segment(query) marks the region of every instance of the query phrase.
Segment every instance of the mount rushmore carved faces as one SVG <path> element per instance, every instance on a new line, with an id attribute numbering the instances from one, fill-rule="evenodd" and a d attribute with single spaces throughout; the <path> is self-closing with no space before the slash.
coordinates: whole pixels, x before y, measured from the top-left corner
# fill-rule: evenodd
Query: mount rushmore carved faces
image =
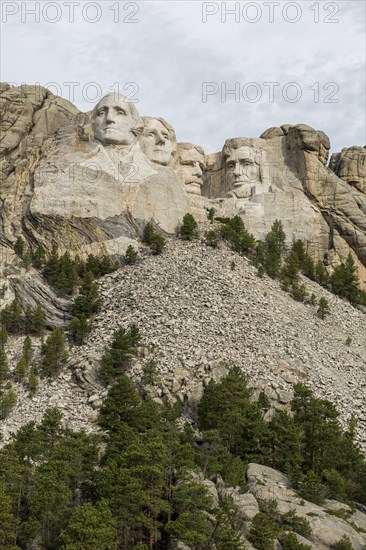
<path id="1" fill-rule="evenodd" d="M 143 123 L 134 104 L 129 101 L 127 97 L 112 92 L 101 99 L 92 111 L 91 115 L 94 131 L 94 139 L 106 146 L 131 146 L 135 143 L 143 129 Z"/>
<path id="2" fill-rule="evenodd" d="M 228 192 L 228 196 L 240 198 L 249 198 L 260 190 L 262 191 L 260 162 L 261 152 L 249 146 L 245 139 L 237 138 L 226 140 L 223 150 L 223 156 L 226 185 Z"/>
<path id="3" fill-rule="evenodd" d="M 163 118 L 147 116 L 143 117 L 144 129 L 139 141 L 142 150 L 151 162 L 157 164 L 164 166 L 168 166 L 171 161 L 177 146 L 175 132 L 171 125 L 166 122 Z"/>
<path id="4" fill-rule="evenodd" d="M 176 156 L 174 165 L 174 169 L 181 183 L 185 188 L 187 192 L 192 194 L 201 195 L 201 191 L 203 183 L 202 176 L 205 162 L 203 149 L 199 146 L 184 142 L 182 143 L 178 143 Z"/>

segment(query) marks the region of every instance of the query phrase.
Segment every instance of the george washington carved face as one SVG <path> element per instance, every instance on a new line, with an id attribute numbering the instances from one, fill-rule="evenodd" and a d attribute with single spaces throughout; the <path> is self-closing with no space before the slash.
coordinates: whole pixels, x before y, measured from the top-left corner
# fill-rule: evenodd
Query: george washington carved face
<path id="1" fill-rule="evenodd" d="M 136 141 L 143 128 L 143 123 L 133 103 L 129 102 L 126 97 L 115 93 L 111 93 L 102 98 L 93 110 L 91 115 L 94 131 L 94 139 L 106 146 L 132 146 Z"/>

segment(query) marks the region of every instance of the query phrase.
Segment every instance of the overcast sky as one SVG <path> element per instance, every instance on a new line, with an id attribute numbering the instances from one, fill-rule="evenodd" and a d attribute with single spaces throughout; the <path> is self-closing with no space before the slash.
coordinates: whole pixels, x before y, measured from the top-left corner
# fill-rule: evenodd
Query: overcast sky
<path id="1" fill-rule="evenodd" d="M 365 145 L 365 4 L 363 0 L 311 1 L 202 2 L 194 0 L 123 2 L 105 0 L 97 2 L 83 1 L 33 2 L 1 0 L 1 81 L 48 85 L 51 91 L 71 100 L 82 110 L 89 111 L 102 94 L 117 88 L 134 99 L 141 115 L 162 116 L 175 127 L 178 141 L 188 141 L 202 145 L 207 153 L 220 150 L 226 138 L 239 136 L 258 137 L 267 127 L 303 123 L 324 131 L 330 138 L 333 152 L 350 145 Z M 72 97 L 70 81 L 76 83 Z M 225 9 L 238 11 L 234 14 L 225 13 Z M 227 92 L 236 89 L 236 95 Z"/>

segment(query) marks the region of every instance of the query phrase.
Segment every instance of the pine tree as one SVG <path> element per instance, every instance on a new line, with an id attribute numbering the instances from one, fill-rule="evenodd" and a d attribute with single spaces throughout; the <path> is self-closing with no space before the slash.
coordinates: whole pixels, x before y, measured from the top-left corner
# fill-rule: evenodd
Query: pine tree
<path id="1" fill-rule="evenodd" d="M 316 265 L 315 268 L 315 279 L 320 285 L 324 286 L 328 284 L 330 278 L 326 268 L 323 262 L 319 261 Z"/>
<path id="2" fill-rule="evenodd" d="M 156 384 L 158 376 L 158 373 L 157 364 L 155 360 L 151 359 L 143 368 L 143 374 L 141 380 L 142 384 L 152 385 Z"/>
<path id="3" fill-rule="evenodd" d="M 225 496 L 227 497 L 220 499 L 220 506 L 215 512 L 215 518 L 216 522 L 213 533 L 213 538 L 216 550 L 245 550 L 246 548 L 242 540 L 241 534 L 237 528 L 238 522 L 238 518 L 237 507 L 234 505 L 232 497 Z"/>
<path id="4" fill-rule="evenodd" d="M 75 300 L 72 310 L 72 315 L 80 319 L 82 315 L 89 317 L 98 312 L 101 306 L 102 302 L 99 293 L 98 287 L 95 281 L 92 273 L 89 270 L 86 274 L 82 284 L 79 296 Z"/>
<path id="5" fill-rule="evenodd" d="M 282 550 L 311 550 L 311 546 L 303 544 L 298 541 L 298 539 L 294 533 L 281 533 L 278 538 L 280 542 Z"/>
<path id="6" fill-rule="evenodd" d="M 34 363 L 31 367 L 28 380 L 28 384 L 27 384 L 29 391 L 29 393 L 32 397 L 36 391 L 39 385 L 39 380 L 37 374 L 37 370 L 35 365 Z"/>
<path id="7" fill-rule="evenodd" d="M 251 392 L 247 386 L 247 380 L 238 367 L 232 367 L 227 375 L 217 384 L 210 380 L 198 406 L 198 414 L 199 426 L 201 430 L 217 430 L 223 442 L 234 455 L 239 456 L 244 460 L 254 460 L 262 454 L 263 437 L 265 430 L 265 425 L 260 408 L 250 400 Z"/>
<path id="8" fill-rule="evenodd" d="M 25 241 L 24 240 L 22 237 L 18 236 L 14 246 L 14 252 L 21 258 L 23 258 L 24 252 Z"/>
<path id="9" fill-rule="evenodd" d="M 327 491 L 325 486 L 322 482 L 320 477 L 312 470 L 309 470 L 306 474 L 301 483 L 299 491 L 299 495 L 304 499 L 319 505 L 323 504 L 325 500 Z"/>
<path id="10" fill-rule="evenodd" d="M 17 531 L 19 520 L 14 516 L 13 511 L 12 500 L 10 496 L 6 493 L 5 488 L 1 483 L 0 486 L 0 548 L 11 550 L 16 550 L 20 548 L 13 542 L 17 539 Z"/>
<path id="11" fill-rule="evenodd" d="M 53 244 L 50 256 L 43 269 L 43 274 L 45 278 L 50 284 L 54 286 L 59 277 L 60 271 L 60 265 L 57 245 Z"/>
<path id="12" fill-rule="evenodd" d="M 291 294 L 294 300 L 301 302 L 305 301 L 306 298 L 308 294 L 306 288 L 305 284 L 297 285 L 299 284 L 293 283 L 291 287 Z"/>
<path id="13" fill-rule="evenodd" d="M 72 342 L 77 345 L 82 345 L 87 335 L 90 333 L 91 329 L 90 323 L 89 323 L 85 314 L 81 314 L 80 317 L 73 316 L 69 323 L 67 328 L 69 332 L 69 336 Z"/>
<path id="14" fill-rule="evenodd" d="M 354 550 L 354 548 L 350 540 L 347 536 L 344 535 L 338 542 L 335 546 L 335 550 Z"/>
<path id="15" fill-rule="evenodd" d="M 304 242 L 300 240 L 295 240 L 292 245 L 291 252 L 295 254 L 298 260 L 299 269 L 303 274 L 313 280 L 315 276 L 315 266 L 314 261 L 308 253 L 306 252 Z"/>
<path id="16" fill-rule="evenodd" d="M 31 333 L 37 336 L 43 336 L 46 324 L 46 320 L 45 313 L 41 306 L 37 306 L 34 311 L 33 314 L 33 318 L 31 326 Z"/>
<path id="17" fill-rule="evenodd" d="M 303 460 L 303 434 L 301 429 L 291 416 L 285 411 L 277 411 L 268 423 L 267 442 L 268 454 L 266 459 L 271 467 L 279 470 L 291 476 L 295 476 L 301 471 Z"/>
<path id="18" fill-rule="evenodd" d="M 350 252 L 345 262 L 336 267 L 331 277 L 331 283 L 333 292 L 338 295 L 347 299 L 350 303 L 355 304 L 358 302 L 359 294 L 359 279 L 357 273 L 357 267 Z"/>
<path id="19" fill-rule="evenodd" d="M 87 503 L 74 509 L 66 527 L 61 536 L 60 542 L 64 550 L 75 550 L 84 548 L 110 550 L 117 550 L 117 537 L 116 520 L 113 516 L 105 500 L 101 500 L 94 505 Z"/>
<path id="20" fill-rule="evenodd" d="M 166 241 L 165 240 L 159 233 L 155 233 L 152 239 L 151 238 L 150 248 L 153 253 L 153 254 L 158 255 L 162 253 L 166 245 Z"/>
<path id="21" fill-rule="evenodd" d="M 6 328 L 4 324 L 0 324 L 0 348 L 2 348 L 4 347 L 6 343 L 8 338 L 8 334 Z"/>
<path id="22" fill-rule="evenodd" d="M 29 366 L 32 360 L 34 352 L 31 339 L 28 335 L 24 340 L 23 345 L 22 355 L 25 359 L 27 367 L 28 366 Z"/>
<path id="23" fill-rule="evenodd" d="M 213 508 L 213 499 L 208 493 L 206 487 L 198 483 L 190 483 L 186 482 L 181 484 L 176 490 L 173 496 L 173 503 L 176 513 L 174 514 L 178 518 L 168 522 L 165 528 L 172 538 L 176 538 L 183 541 L 190 546 L 203 548 L 208 546 L 214 527 L 214 517 L 209 515 Z"/>
<path id="24" fill-rule="evenodd" d="M 56 376 L 60 371 L 62 367 L 66 364 L 68 356 L 66 349 L 66 345 L 65 336 L 59 328 L 55 328 L 42 346 L 42 355 L 41 366 L 42 374 L 46 376 Z"/>
<path id="25" fill-rule="evenodd" d="M 136 346 L 140 338 L 139 330 L 136 325 L 131 325 L 130 329 L 128 330 L 120 326 L 115 332 L 111 346 L 107 349 L 103 355 L 101 362 L 101 366 L 99 374 L 102 381 L 108 384 L 114 378 L 123 374 L 127 368 L 131 363 L 133 356 L 135 356 L 137 352 Z"/>
<path id="26" fill-rule="evenodd" d="M 155 233 L 154 229 L 151 223 L 147 223 L 144 228 L 143 235 L 143 242 L 148 245 L 152 244 L 151 243 L 151 241 Z"/>
<path id="27" fill-rule="evenodd" d="M 23 329 L 24 325 L 24 321 L 22 309 L 20 304 L 18 300 L 14 299 L 12 303 L 5 307 L 1 312 L 1 321 L 4 326 L 8 332 L 13 333 L 20 333 Z"/>
<path id="28" fill-rule="evenodd" d="M 42 246 L 42 245 L 39 244 L 34 252 L 31 253 L 31 257 L 32 263 L 35 268 L 40 269 L 42 268 L 45 262 L 45 252 Z"/>
<path id="29" fill-rule="evenodd" d="M 136 264 L 138 256 L 138 251 L 134 249 L 135 248 L 131 245 L 130 244 L 127 248 L 125 256 L 125 260 L 128 265 L 132 265 Z"/>
<path id="30" fill-rule="evenodd" d="M 299 260 L 297 254 L 293 251 L 292 251 L 286 261 L 283 267 L 281 272 L 282 278 L 286 278 L 289 283 L 293 284 L 298 282 L 299 274 Z"/>
<path id="31" fill-rule="evenodd" d="M 139 329 L 135 323 L 134 323 L 130 325 L 129 331 L 128 331 L 131 344 L 132 347 L 136 348 L 141 339 L 141 334 Z"/>
<path id="32" fill-rule="evenodd" d="M 31 332 L 31 328 L 33 321 L 34 313 L 32 307 L 29 305 L 27 305 L 24 314 L 24 330 L 27 335 Z"/>
<path id="33" fill-rule="evenodd" d="M 230 243 L 231 247 L 237 252 L 246 254 L 254 249 L 255 245 L 255 240 L 253 235 L 248 232 L 245 226 L 243 219 L 238 215 L 231 218 L 220 218 L 219 221 L 223 224 L 221 228 L 221 236 Z"/>
<path id="34" fill-rule="evenodd" d="M 15 378 L 17 382 L 21 382 L 24 378 L 26 374 L 27 368 L 27 362 L 24 356 L 22 356 L 18 362 L 17 362 L 15 370 Z"/>
<path id="35" fill-rule="evenodd" d="M 17 400 L 17 396 L 14 390 L 11 385 L 4 390 L 0 390 L 0 419 L 4 419 L 10 414 L 13 409 L 15 405 Z"/>
<path id="36" fill-rule="evenodd" d="M 98 422 L 101 427 L 111 433 L 118 433 L 121 428 L 122 424 L 126 424 L 130 427 L 135 427 L 137 422 L 137 412 L 141 405 L 141 399 L 132 381 L 125 375 L 121 375 L 115 383 L 109 388 L 108 394 L 101 407 Z"/>
<path id="37" fill-rule="evenodd" d="M 274 542 L 277 536 L 279 529 L 267 515 L 262 512 L 260 512 L 254 516 L 250 530 L 247 537 L 250 542 L 259 550 L 274 550 Z"/>
<path id="38" fill-rule="evenodd" d="M 323 297 L 321 297 L 319 301 L 318 306 L 317 312 L 319 316 L 322 320 L 324 320 L 326 316 L 330 314 L 330 310 L 329 303 L 327 299 Z"/>
<path id="39" fill-rule="evenodd" d="M 32 262 L 31 255 L 29 251 L 26 251 L 23 256 L 23 265 L 27 271 L 30 266 Z"/>
<path id="40" fill-rule="evenodd" d="M 338 419 L 339 415 L 334 405 L 327 400 L 315 398 L 311 390 L 304 385 L 300 383 L 294 386 L 294 396 L 291 405 L 291 409 L 294 414 L 294 420 L 301 429 L 304 436 L 304 449 L 303 453 L 305 470 L 310 469 L 319 474 L 325 469 L 337 468 L 338 461 L 342 461 L 342 441 L 343 439 L 341 426 Z"/>
<path id="41" fill-rule="evenodd" d="M 219 237 L 216 231 L 214 230 L 208 230 L 210 231 L 206 231 L 204 235 L 205 241 L 207 245 L 212 247 L 213 248 L 217 248 L 219 243 Z"/>
<path id="42" fill-rule="evenodd" d="M 264 267 L 269 276 L 276 279 L 280 274 L 282 257 L 286 249 L 286 236 L 284 232 L 282 222 L 276 219 L 272 225 L 271 230 L 265 237 L 265 250 Z"/>
<path id="43" fill-rule="evenodd" d="M 8 378 L 9 374 L 9 366 L 8 362 L 7 355 L 4 348 L 0 346 L 0 384 L 6 380 Z"/>
<path id="44" fill-rule="evenodd" d="M 183 218 L 182 224 L 179 230 L 179 234 L 182 239 L 187 240 L 191 240 L 198 237 L 198 225 L 195 219 L 190 213 L 186 213 Z"/>
<path id="45" fill-rule="evenodd" d="M 149 246 L 153 253 L 157 255 L 161 253 L 164 249 L 166 244 L 165 239 L 158 233 L 154 229 L 151 223 L 147 223 L 144 229 L 143 236 L 143 242 Z"/>

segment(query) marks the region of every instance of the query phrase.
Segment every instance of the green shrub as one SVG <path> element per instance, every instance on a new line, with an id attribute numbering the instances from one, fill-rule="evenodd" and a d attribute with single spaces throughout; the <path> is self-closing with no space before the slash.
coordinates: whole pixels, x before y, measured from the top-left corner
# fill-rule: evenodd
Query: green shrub
<path id="1" fill-rule="evenodd" d="M 343 536 L 338 542 L 335 546 L 335 550 L 354 550 L 354 548 L 350 540 L 347 536 Z"/>
<path id="2" fill-rule="evenodd" d="M 136 264 L 138 256 L 138 251 L 134 249 L 135 248 L 131 245 L 130 244 L 127 248 L 125 255 L 125 260 L 128 265 L 132 265 Z"/>
<path id="3" fill-rule="evenodd" d="M 17 400 L 17 396 L 15 392 L 11 386 L 7 387 L 9 388 L 4 389 L 0 389 L 0 419 L 4 419 L 10 414 L 13 409 L 15 405 Z"/>
<path id="4" fill-rule="evenodd" d="M 311 550 L 311 546 L 300 543 L 294 533 L 283 533 L 285 534 L 280 534 L 279 539 L 279 541 L 281 545 L 282 550 Z"/>
<path id="5" fill-rule="evenodd" d="M 41 364 L 41 370 L 43 375 L 52 377 L 58 375 L 61 369 L 67 362 L 68 356 L 66 349 L 66 340 L 64 335 L 59 328 L 55 328 L 42 346 L 41 351 L 42 355 Z"/>
<path id="6" fill-rule="evenodd" d="M 309 538 L 311 535 L 311 528 L 309 522 L 304 518 L 297 515 L 294 509 L 286 513 L 281 516 L 281 522 L 286 530 L 291 530 L 297 533 L 305 538 Z"/>
<path id="7" fill-rule="evenodd" d="M 165 247 L 166 243 L 165 239 L 158 233 L 154 229 L 151 223 L 147 223 L 144 229 L 143 236 L 143 242 L 149 246 L 153 253 L 157 255 L 163 252 Z"/>
<path id="8" fill-rule="evenodd" d="M 212 247 L 213 248 L 217 248 L 219 243 L 219 237 L 216 231 L 214 230 L 208 230 L 210 231 L 206 231 L 204 235 L 205 241 L 207 245 Z"/>
<path id="9" fill-rule="evenodd" d="M 273 522 L 265 513 L 259 512 L 254 518 L 252 522 L 251 528 L 249 532 L 247 537 L 250 542 L 259 550 L 274 550 L 274 542 L 278 534 L 279 530 L 277 526 Z"/>
<path id="10" fill-rule="evenodd" d="M 326 496 L 327 491 L 325 485 L 321 481 L 318 475 L 317 475 L 310 469 L 306 474 L 300 486 L 299 494 L 303 498 L 316 504 L 320 505 L 324 503 Z"/>
<path id="11" fill-rule="evenodd" d="M 319 317 L 323 320 L 324 320 L 326 316 L 330 314 L 330 309 L 328 300 L 325 298 L 323 297 L 319 300 L 317 312 Z"/>
<path id="12" fill-rule="evenodd" d="M 185 240 L 191 240 L 198 237 L 198 225 L 194 217 L 189 213 L 188 213 L 184 215 L 181 227 L 180 226 L 179 233 L 180 237 Z"/>
<path id="13" fill-rule="evenodd" d="M 140 339 L 141 338 L 139 330 L 136 325 L 132 324 L 128 330 L 121 326 L 115 331 L 111 346 L 105 351 L 101 360 L 101 365 L 99 374 L 102 381 L 107 384 L 117 377 L 125 373 L 126 369 L 131 364 L 132 358 L 137 354 L 137 346 Z"/>

